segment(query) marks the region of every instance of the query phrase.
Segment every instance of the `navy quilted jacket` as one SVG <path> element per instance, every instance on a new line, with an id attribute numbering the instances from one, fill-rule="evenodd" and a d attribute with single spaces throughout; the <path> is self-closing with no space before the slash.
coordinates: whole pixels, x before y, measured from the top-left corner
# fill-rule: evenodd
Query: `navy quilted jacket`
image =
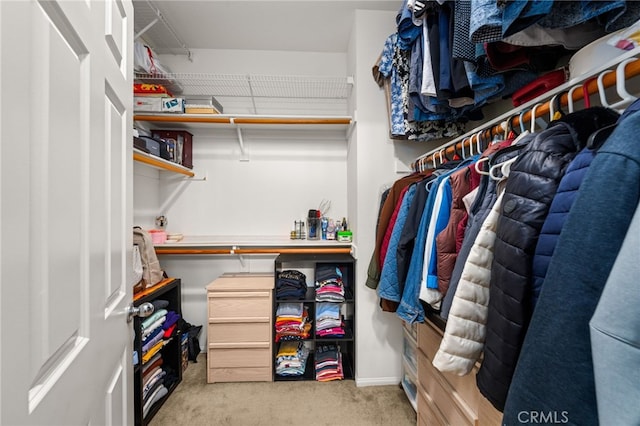
<path id="1" fill-rule="evenodd" d="M 570 125 L 560 122 L 539 133 L 524 149 L 513 164 L 506 186 L 502 208 L 498 222 L 492 268 L 486 338 L 482 365 L 477 375 L 477 382 L 480 392 L 498 409 L 502 411 L 515 367 L 531 314 L 529 299 L 532 260 L 539 234 L 558 186 L 569 164 L 577 154 L 579 147 L 576 133 Z"/>
<path id="2" fill-rule="evenodd" d="M 535 306 L 552 256 L 559 236 L 586 173 L 595 155 L 594 151 L 584 148 L 574 159 L 567 168 L 565 176 L 561 180 L 556 194 L 549 209 L 549 213 L 542 227 L 535 251 L 532 268 L 533 278 L 531 293 L 531 299 L 532 311 Z"/>

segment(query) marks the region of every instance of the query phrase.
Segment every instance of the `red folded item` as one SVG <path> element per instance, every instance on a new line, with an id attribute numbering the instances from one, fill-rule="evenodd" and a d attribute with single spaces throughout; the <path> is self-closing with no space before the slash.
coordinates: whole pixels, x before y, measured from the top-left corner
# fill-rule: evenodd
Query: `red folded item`
<path id="1" fill-rule="evenodd" d="M 514 92 L 512 99 L 513 106 L 516 107 L 533 99 L 564 83 L 566 80 L 566 74 L 564 69 L 558 69 L 541 76 L 535 80 Z"/>
<path id="2" fill-rule="evenodd" d="M 174 324 L 171 326 L 166 330 L 165 331 L 163 336 L 166 340 L 167 339 L 173 334 L 174 329 L 175 329 L 177 324 Z"/>
<path id="3" fill-rule="evenodd" d="M 159 96 L 172 97 L 171 93 L 162 85 L 158 84 L 134 83 L 134 94 L 140 96 Z"/>

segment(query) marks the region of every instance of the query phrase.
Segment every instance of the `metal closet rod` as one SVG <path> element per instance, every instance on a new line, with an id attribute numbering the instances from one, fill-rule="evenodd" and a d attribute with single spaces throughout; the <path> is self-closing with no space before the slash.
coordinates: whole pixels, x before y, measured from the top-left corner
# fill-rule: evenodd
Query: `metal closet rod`
<path id="1" fill-rule="evenodd" d="M 412 167 L 414 171 L 420 170 L 422 165 L 426 163 L 433 162 L 435 156 L 445 156 L 456 152 L 470 146 L 474 141 L 474 136 L 477 135 L 483 140 L 489 140 L 495 135 L 504 133 L 505 131 L 501 124 L 505 121 L 498 118 L 490 121 L 490 127 L 482 129 L 482 125 L 453 141 L 447 143 L 445 147 L 439 147 L 413 161 Z M 523 115 L 517 114 L 512 115 L 506 120 L 512 127 L 528 122 L 536 118 L 549 114 L 552 100 L 548 100 L 533 110 L 526 111 Z M 569 102 L 569 92 L 574 102 L 585 97 L 583 86 L 580 86 L 571 92 L 567 90 L 560 96 L 559 103 L 562 106 L 567 106 Z M 626 66 L 624 71 L 625 79 L 629 79 L 640 75 L 640 59 L 636 58 L 634 62 L 629 62 Z M 602 77 L 603 87 L 608 88 L 616 85 L 616 72 L 607 72 L 605 69 L 606 74 Z M 595 78 L 591 77 L 585 79 L 587 90 L 587 96 L 598 93 L 598 84 Z M 531 117 L 533 112 L 535 112 L 535 116 Z"/>

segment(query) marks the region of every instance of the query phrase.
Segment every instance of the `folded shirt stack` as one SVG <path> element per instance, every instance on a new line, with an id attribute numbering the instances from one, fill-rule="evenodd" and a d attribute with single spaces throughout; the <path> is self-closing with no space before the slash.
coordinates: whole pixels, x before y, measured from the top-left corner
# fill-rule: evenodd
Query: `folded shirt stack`
<path id="1" fill-rule="evenodd" d="M 276 298 L 286 300 L 300 300 L 304 299 L 307 290 L 306 279 L 306 275 L 300 271 L 294 270 L 285 270 L 278 273 L 276 284 Z"/>
<path id="2" fill-rule="evenodd" d="M 308 339 L 310 337 L 311 325 L 308 312 L 308 308 L 301 303 L 279 303 L 276 311 L 275 332 L 275 341 L 298 340 Z"/>
<path id="3" fill-rule="evenodd" d="M 159 352 L 151 357 L 148 361 L 142 368 L 143 411 L 143 419 L 147 416 L 154 404 L 161 400 L 167 394 L 169 389 L 177 382 L 178 378 L 177 373 L 163 363 L 163 358 Z"/>
<path id="4" fill-rule="evenodd" d="M 306 363 L 309 355 L 309 350 L 302 341 L 287 341 L 280 344 L 279 350 L 276 356 L 276 364 L 275 371 L 277 375 L 284 376 L 300 376 L 304 375 Z"/>
<path id="5" fill-rule="evenodd" d="M 316 269 L 316 278 L 315 285 L 316 301 L 325 302 L 345 302 L 345 295 L 341 270 L 334 265 L 319 265 Z"/>
<path id="6" fill-rule="evenodd" d="M 342 337 L 345 335 L 344 324 L 341 317 L 340 310 L 341 305 L 336 303 L 320 302 L 316 304 L 316 337 Z"/>
<path id="7" fill-rule="evenodd" d="M 322 382 L 336 380 L 342 380 L 344 377 L 342 365 L 342 357 L 340 349 L 337 345 L 321 345 L 316 348 L 315 353 L 315 368 L 316 380 Z"/>

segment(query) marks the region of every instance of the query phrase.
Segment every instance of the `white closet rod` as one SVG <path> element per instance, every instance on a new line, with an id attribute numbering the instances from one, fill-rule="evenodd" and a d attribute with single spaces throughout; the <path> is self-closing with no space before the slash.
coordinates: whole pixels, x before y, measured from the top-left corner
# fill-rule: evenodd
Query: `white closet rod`
<path id="1" fill-rule="evenodd" d="M 440 146 L 417 158 L 412 164 L 412 170 L 417 171 L 425 170 L 433 161 L 435 155 L 440 154 L 455 153 L 457 144 L 462 143 L 462 146 L 468 146 L 472 143 L 471 138 L 476 135 L 489 139 L 494 135 L 504 132 L 504 124 L 518 125 L 522 122 L 529 122 L 533 119 L 550 113 L 551 101 L 540 102 L 543 100 L 552 98 L 554 95 L 562 93 L 559 100 L 560 105 L 564 106 L 568 105 L 570 94 L 573 101 L 584 98 L 585 94 L 582 86 L 573 87 L 581 83 L 586 86 L 587 96 L 598 93 L 597 76 L 613 66 L 625 64 L 624 77 L 628 79 L 640 75 L 640 60 L 633 56 L 624 56 L 617 59 L 616 63 L 605 66 L 593 73 L 570 81 L 521 106 L 515 111 L 508 112 Z M 609 72 L 600 79 L 604 87 L 611 87 L 617 84 L 616 72 Z M 536 113 L 533 117 L 532 112 Z"/>

